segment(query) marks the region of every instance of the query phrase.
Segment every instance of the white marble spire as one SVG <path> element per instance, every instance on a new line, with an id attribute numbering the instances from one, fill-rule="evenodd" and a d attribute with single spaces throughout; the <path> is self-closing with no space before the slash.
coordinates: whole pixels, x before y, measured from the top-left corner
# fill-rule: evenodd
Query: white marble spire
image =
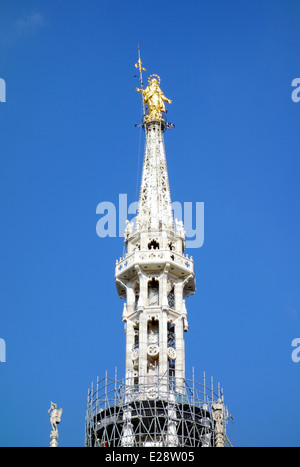
<path id="1" fill-rule="evenodd" d="M 142 387 L 148 386 L 150 392 L 147 398 L 153 395 L 155 378 L 160 378 L 165 391 L 172 382 L 180 392 L 185 376 L 185 351 L 184 332 L 188 330 L 187 314 L 185 299 L 195 291 L 194 261 L 184 254 L 185 238 L 184 228 L 177 223 L 175 232 L 174 225 L 163 135 L 166 124 L 163 117 L 164 107 L 161 101 L 169 102 L 160 89 L 156 78 L 152 78 L 146 90 L 141 90 L 148 113 L 144 118 L 143 124 L 146 136 L 145 151 L 136 228 L 128 221 L 125 233 L 126 255 L 116 263 L 115 278 L 119 296 L 126 301 L 123 310 L 122 318 L 125 324 L 126 340 L 126 376 L 132 385 Z"/>
<path id="2" fill-rule="evenodd" d="M 151 230 L 174 230 L 174 225 L 168 176 L 165 151 L 163 131 L 165 124 L 161 121 L 145 122 L 146 142 L 144 160 L 137 218 L 136 231 Z"/>

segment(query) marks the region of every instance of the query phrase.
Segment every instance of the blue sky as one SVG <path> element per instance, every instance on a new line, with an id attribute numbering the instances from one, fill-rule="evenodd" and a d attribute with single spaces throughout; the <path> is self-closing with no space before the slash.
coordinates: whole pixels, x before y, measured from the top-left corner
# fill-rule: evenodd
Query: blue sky
<path id="1" fill-rule="evenodd" d="M 58 442 L 62 446 L 83 446 L 86 398 L 89 385 L 108 370 L 112 377 L 116 365 L 121 376 L 124 370 L 125 335 L 121 318 L 123 304 L 117 296 L 114 280 L 114 261 L 123 254 L 122 238 L 100 238 L 96 235 L 97 205 L 104 200 L 118 204 L 119 193 L 127 193 L 129 203 L 135 201 L 142 163 L 140 132 L 134 125 L 140 121 L 141 102 L 134 76 L 138 41 L 147 72 L 160 74 L 162 90 L 174 102 L 168 106 L 168 118 L 177 126 L 165 138 L 172 201 L 205 202 L 205 241 L 202 248 L 190 250 L 195 262 L 197 293 L 187 301 L 190 330 L 186 335 L 187 377 L 195 366 L 196 379 L 202 380 L 203 370 L 224 388 L 225 400 L 235 420 L 228 425 L 228 435 L 235 446 L 299 446 L 299 397 L 300 363 L 293 363 L 291 341 L 300 335 L 299 242 L 299 138 L 300 104 L 291 101 L 292 81 L 300 76 L 300 5 L 297 0 L 155 1 L 150 3 L 95 0 L 0 1 L 0 76 L 7 84 L 7 101 L 0 104 L 0 194 L 1 198 L 0 337 L 6 341 L 7 361 L 0 364 L 0 446 L 48 446 L 50 429 L 48 412 L 52 400 L 64 409 Z"/>

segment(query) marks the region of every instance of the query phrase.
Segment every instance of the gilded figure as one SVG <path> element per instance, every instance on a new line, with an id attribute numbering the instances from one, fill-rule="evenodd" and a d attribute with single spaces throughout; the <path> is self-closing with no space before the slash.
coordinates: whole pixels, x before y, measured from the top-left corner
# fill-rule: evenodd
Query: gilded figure
<path id="1" fill-rule="evenodd" d="M 159 86 L 160 82 L 160 77 L 155 78 L 153 74 L 149 79 L 149 85 L 145 90 L 136 88 L 136 90 L 142 94 L 144 103 L 147 107 L 148 113 L 145 118 L 146 121 L 163 121 L 163 115 L 166 111 L 164 102 L 171 104 L 173 102 L 165 96 Z"/>

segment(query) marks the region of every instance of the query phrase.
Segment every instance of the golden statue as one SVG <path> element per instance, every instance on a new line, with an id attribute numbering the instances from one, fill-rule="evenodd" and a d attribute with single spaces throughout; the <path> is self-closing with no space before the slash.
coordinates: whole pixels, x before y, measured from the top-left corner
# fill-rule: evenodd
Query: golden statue
<path id="1" fill-rule="evenodd" d="M 173 102 L 170 99 L 166 98 L 160 88 L 160 77 L 156 75 L 151 75 L 148 80 L 149 85 L 145 90 L 136 88 L 136 90 L 142 94 L 143 98 L 143 103 L 147 106 L 148 114 L 145 118 L 146 121 L 164 121 L 162 114 L 166 112 L 164 101 L 170 104 Z"/>

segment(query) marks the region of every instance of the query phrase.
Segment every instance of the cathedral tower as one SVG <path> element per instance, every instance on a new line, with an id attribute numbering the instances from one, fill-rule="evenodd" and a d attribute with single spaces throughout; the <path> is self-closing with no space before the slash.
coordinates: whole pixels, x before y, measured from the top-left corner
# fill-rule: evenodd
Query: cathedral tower
<path id="1" fill-rule="evenodd" d="M 127 221 L 124 238 L 126 247 L 124 256 L 115 264 L 115 280 L 119 297 L 124 300 L 122 319 L 125 324 L 126 341 L 125 364 L 125 378 L 121 381 L 116 378 L 97 381 L 97 387 L 89 392 L 86 429 L 86 446 L 137 447 L 158 446 L 224 446 L 227 439 L 225 432 L 226 413 L 220 388 L 215 394 L 212 386 L 208 388 L 205 381 L 200 385 L 193 380 L 187 381 L 185 373 L 185 333 L 188 329 L 186 298 L 195 293 L 195 279 L 193 258 L 185 254 L 185 233 L 183 223 L 173 218 L 164 141 L 164 131 L 171 126 L 165 122 L 165 103 L 172 104 L 160 89 L 160 78 L 156 75 L 150 75 L 147 88 L 143 89 L 142 64 L 140 58 L 136 65 L 140 73 L 141 89 L 136 89 L 142 94 L 144 113 L 142 122 L 146 140 L 142 176 L 136 225 Z"/>
<path id="2" fill-rule="evenodd" d="M 176 220 L 174 225 L 164 143 L 164 131 L 166 126 L 159 101 L 164 99 L 168 101 L 163 94 L 156 78 L 152 78 L 149 85 L 143 93 L 143 98 L 150 110 L 143 123 L 146 136 L 146 142 L 138 211 L 135 230 L 133 224 L 128 223 L 125 233 L 126 256 L 116 264 L 115 277 L 119 296 L 126 301 L 123 313 L 126 332 L 126 377 L 132 376 L 134 383 L 145 376 L 148 380 L 154 375 L 164 379 L 175 378 L 178 384 L 185 375 L 184 333 L 188 328 L 185 299 L 195 291 L 195 284 L 193 260 L 184 254 L 185 235 L 182 223 Z"/>

